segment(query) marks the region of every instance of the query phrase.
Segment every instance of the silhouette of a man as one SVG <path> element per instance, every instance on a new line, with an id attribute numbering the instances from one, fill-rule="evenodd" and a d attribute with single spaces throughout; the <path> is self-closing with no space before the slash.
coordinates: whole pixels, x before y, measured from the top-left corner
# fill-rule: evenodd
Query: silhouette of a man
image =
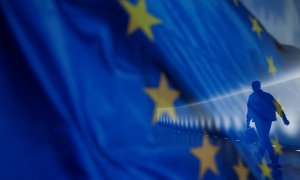
<path id="1" fill-rule="evenodd" d="M 255 154 L 260 162 L 263 157 L 267 149 L 272 164 L 278 164 L 278 157 L 275 153 L 269 138 L 269 134 L 271 127 L 273 121 L 276 121 L 276 111 L 282 119 L 285 125 L 289 125 L 289 122 L 279 103 L 275 99 L 272 95 L 262 90 L 261 86 L 259 81 L 253 81 L 252 84 L 253 93 L 249 97 L 247 105 L 248 109 L 246 120 L 246 128 L 249 129 L 249 124 L 252 119 L 255 124 L 257 130 L 259 146 L 259 151 Z"/>

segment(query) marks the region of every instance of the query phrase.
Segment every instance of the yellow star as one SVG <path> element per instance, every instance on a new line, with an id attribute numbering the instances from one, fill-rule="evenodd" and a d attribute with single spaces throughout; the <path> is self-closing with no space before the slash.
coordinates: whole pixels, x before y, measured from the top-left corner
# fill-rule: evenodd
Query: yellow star
<path id="1" fill-rule="evenodd" d="M 260 169 L 261 169 L 263 178 L 268 177 L 269 177 L 270 180 L 271 178 L 271 169 L 267 166 L 265 158 L 262 163 L 262 164 L 259 165 Z"/>
<path id="2" fill-rule="evenodd" d="M 192 147 L 191 152 L 201 163 L 201 164 L 199 167 L 200 171 L 199 178 L 203 177 L 208 169 L 209 169 L 215 173 L 216 174 L 218 174 L 218 172 L 217 168 L 215 164 L 215 157 L 218 150 L 218 147 L 214 146 L 209 143 L 209 140 L 205 134 L 203 136 L 204 138 L 202 147 L 193 148 Z"/>
<path id="3" fill-rule="evenodd" d="M 269 68 L 269 74 L 270 72 L 273 76 L 277 71 L 277 70 L 273 62 L 273 58 L 270 56 L 271 57 L 267 57 L 267 60 Z"/>
<path id="4" fill-rule="evenodd" d="M 241 180 L 247 180 L 248 175 L 249 173 L 249 169 L 248 169 L 244 166 L 243 165 L 242 161 L 239 157 L 239 161 L 238 164 L 233 167 L 237 175 L 238 175 L 238 179 Z"/>
<path id="5" fill-rule="evenodd" d="M 252 23 L 252 31 L 257 33 L 259 37 L 260 39 L 261 37 L 261 35 L 262 31 L 263 31 L 258 22 L 255 18 L 250 17 L 250 19 Z"/>
<path id="6" fill-rule="evenodd" d="M 140 28 L 152 42 L 154 39 L 151 29 L 152 26 L 155 25 L 160 24 L 161 22 L 159 19 L 149 13 L 146 8 L 145 0 L 139 0 L 137 4 L 135 5 L 132 4 L 126 0 L 120 0 L 119 2 L 121 5 L 127 12 L 130 16 L 130 21 L 128 27 L 128 31 L 127 29 L 128 34 L 130 34 Z"/>
<path id="7" fill-rule="evenodd" d="M 239 5 L 239 0 L 233 0 L 233 1 L 236 7 L 237 6 Z"/>
<path id="8" fill-rule="evenodd" d="M 272 139 L 272 143 L 275 147 L 275 149 L 274 147 L 275 151 L 277 154 L 282 153 L 282 147 L 279 142 L 278 137 L 276 137 L 273 141 Z"/>
<path id="9" fill-rule="evenodd" d="M 158 118 L 164 113 L 167 113 L 172 120 L 175 121 L 176 119 L 176 115 L 173 104 L 174 104 L 174 101 L 178 98 L 180 93 L 177 91 L 173 89 L 169 89 L 167 80 L 166 76 L 162 73 L 161 76 L 159 86 L 158 88 L 145 88 L 145 92 L 152 98 L 156 105 L 155 110 L 155 112 L 153 116 L 152 123 L 154 124 L 156 123 Z M 157 109 L 160 108 L 162 109 Z"/>

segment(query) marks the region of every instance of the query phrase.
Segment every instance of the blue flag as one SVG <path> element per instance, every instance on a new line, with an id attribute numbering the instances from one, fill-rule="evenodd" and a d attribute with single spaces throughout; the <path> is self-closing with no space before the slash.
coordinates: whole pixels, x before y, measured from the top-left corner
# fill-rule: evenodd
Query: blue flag
<path id="1" fill-rule="evenodd" d="M 300 64 L 288 58 L 282 46 L 276 43 L 254 16 L 246 10 L 238 0 L 182 1 L 120 0 L 119 1 L 89 0 L 58 1 L 48 0 L 30 0 L 22 2 L 12 0 L 0 2 L 1 13 L 0 88 L 1 105 L 0 118 L 0 131 L 1 153 L 0 174 L 1 179 L 157 179 L 234 179 L 292 176 L 297 177 L 293 172 L 282 173 L 280 168 L 269 167 L 267 160 L 257 161 L 254 152 L 256 145 L 243 142 L 247 110 L 247 98 L 250 93 L 251 81 L 258 80 L 262 82 L 262 87 L 272 92 L 291 121 L 291 126 L 279 126 L 271 131 L 276 153 L 281 153 L 279 147 L 298 148 L 300 145 L 296 138 L 300 136 L 295 121 L 299 114 L 293 101 L 299 96 L 295 90 L 298 86 L 296 73 Z M 289 154 L 284 154 L 285 163 L 290 165 Z M 288 83 L 292 86 L 283 93 L 284 83 Z"/>

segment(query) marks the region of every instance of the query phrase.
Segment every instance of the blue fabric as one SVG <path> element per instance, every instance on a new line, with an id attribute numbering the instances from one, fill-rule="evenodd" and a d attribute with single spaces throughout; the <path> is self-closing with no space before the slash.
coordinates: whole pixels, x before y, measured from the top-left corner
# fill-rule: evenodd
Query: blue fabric
<path id="1" fill-rule="evenodd" d="M 140 29 L 129 36 L 126 31 L 129 17 L 118 1 L 92 0 L 29 0 L 25 1 L 9 0 L 0 2 L 1 34 L 0 63 L 0 144 L 0 179 L 154 179 L 194 179 L 198 178 L 200 163 L 190 152 L 190 148 L 202 145 L 201 129 L 197 131 L 193 142 L 188 143 L 184 140 L 185 132 L 180 135 L 173 134 L 166 128 L 151 123 L 155 105 L 152 99 L 145 93 L 144 88 L 157 86 L 162 72 L 167 75 L 170 88 L 180 91 L 180 96 L 173 105 L 179 106 L 208 99 L 234 91 L 249 85 L 255 79 L 268 79 L 272 78 L 268 71 L 268 66 L 264 59 L 268 54 L 273 56 L 279 74 L 284 71 L 283 60 L 275 47 L 273 39 L 264 30 L 261 41 L 251 29 L 250 13 L 242 6 L 237 7 L 230 1 L 211 0 L 207 1 L 146 1 L 148 12 L 162 20 L 162 25 L 152 26 L 155 41 L 151 42 Z M 219 170 L 218 176 L 209 170 L 205 178 L 226 179 L 237 177 L 231 166 L 225 164 L 235 164 L 237 151 L 231 142 L 227 142 L 229 149 L 212 139 L 212 143 L 224 148 L 217 157 L 216 163 Z M 168 144 L 157 139 L 164 138 L 164 133 L 175 140 Z M 225 160 L 221 157 L 232 157 Z"/>

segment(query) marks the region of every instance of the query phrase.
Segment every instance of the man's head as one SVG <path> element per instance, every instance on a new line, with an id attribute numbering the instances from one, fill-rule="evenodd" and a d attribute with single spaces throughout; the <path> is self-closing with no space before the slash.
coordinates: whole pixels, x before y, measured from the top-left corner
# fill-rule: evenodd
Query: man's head
<path id="1" fill-rule="evenodd" d="M 261 89 L 261 85 L 259 81 L 253 81 L 252 84 L 252 88 L 254 92 L 260 91 Z"/>

